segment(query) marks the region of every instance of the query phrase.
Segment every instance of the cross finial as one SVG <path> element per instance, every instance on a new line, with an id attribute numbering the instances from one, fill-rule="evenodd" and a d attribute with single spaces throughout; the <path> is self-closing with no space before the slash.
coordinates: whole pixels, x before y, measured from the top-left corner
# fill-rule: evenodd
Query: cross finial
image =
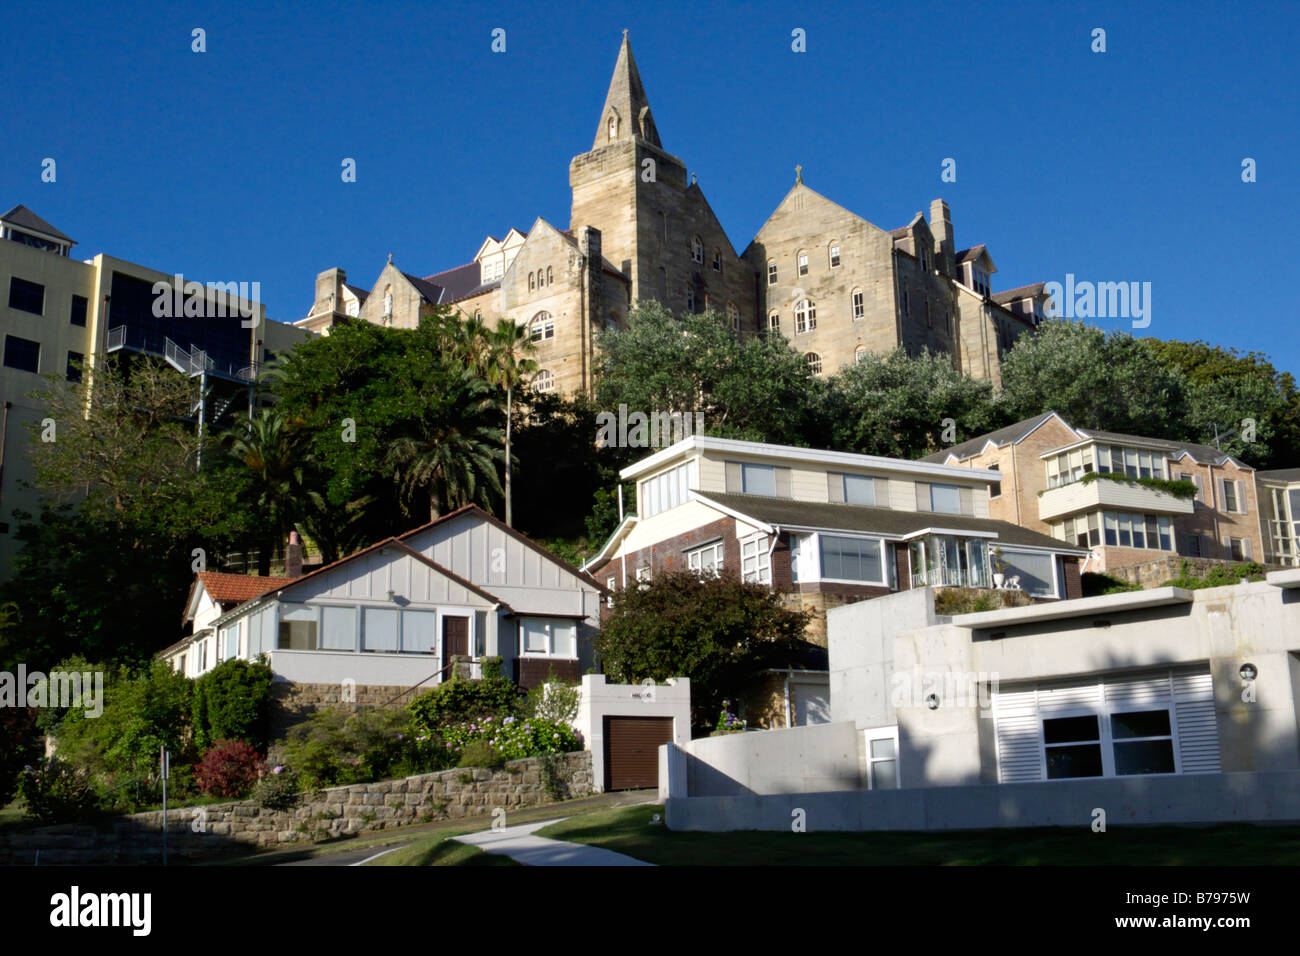
<path id="1" fill-rule="evenodd" d="M 388 258 L 387 260 L 390 265 L 392 262 L 393 255 L 391 252 L 388 254 Z"/>
<path id="2" fill-rule="evenodd" d="M 629 32 L 627 28 L 622 29 L 623 39 L 626 40 L 628 36 L 628 32 Z"/>
<path id="3" fill-rule="evenodd" d="M 802 184 L 802 165 L 796 165 L 796 184 Z"/>

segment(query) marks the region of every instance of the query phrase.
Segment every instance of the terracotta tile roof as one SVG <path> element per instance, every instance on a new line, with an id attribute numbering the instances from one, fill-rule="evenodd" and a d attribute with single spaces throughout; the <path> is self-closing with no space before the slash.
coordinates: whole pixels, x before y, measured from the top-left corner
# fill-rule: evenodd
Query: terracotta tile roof
<path id="1" fill-rule="evenodd" d="M 297 579 L 288 577 L 247 575 L 218 572 L 199 572 L 197 576 L 212 599 L 221 604 L 240 603 L 260 596 L 270 591 L 275 590 Z"/>

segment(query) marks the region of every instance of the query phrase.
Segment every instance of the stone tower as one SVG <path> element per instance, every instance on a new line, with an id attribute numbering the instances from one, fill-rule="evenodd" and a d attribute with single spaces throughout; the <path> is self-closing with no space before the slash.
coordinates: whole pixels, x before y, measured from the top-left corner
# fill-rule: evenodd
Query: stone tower
<path id="1" fill-rule="evenodd" d="M 657 299 L 674 312 L 701 311 L 708 307 L 740 316 L 737 328 L 751 329 L 755 310 L 752 267 L 739 259 L 696 183 L 688 181 L 686 163 L 664 150 L 625 30 L 590 152 L 575 157 L 570 164 L 572 198 L 570 230 L 575 236 L 582 225 L 599 228 L 605 257 L 631 281 L 631 299 Z"/>

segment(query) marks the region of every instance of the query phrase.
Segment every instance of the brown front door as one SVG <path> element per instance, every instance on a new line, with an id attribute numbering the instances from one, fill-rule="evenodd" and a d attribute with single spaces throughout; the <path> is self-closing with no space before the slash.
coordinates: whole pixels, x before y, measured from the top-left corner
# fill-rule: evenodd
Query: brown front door
<path id="1" fill-rule="evenodd" d="M 442 620 L 442 662 L 444 669 L 450 666 L 453 655 L 469 655 L 469 619 L 465 617 L 444 616 Z M 450 677 L 448 672 L 444 677 Z"/>
<path id="2" fill-rule="evenodd" d="M 627 717 L 605 716 L 604 721 L 605 777 L 605 790 L 642 789 L 658 787 L 658 747 L 673 740 L 673 717 Z"/>

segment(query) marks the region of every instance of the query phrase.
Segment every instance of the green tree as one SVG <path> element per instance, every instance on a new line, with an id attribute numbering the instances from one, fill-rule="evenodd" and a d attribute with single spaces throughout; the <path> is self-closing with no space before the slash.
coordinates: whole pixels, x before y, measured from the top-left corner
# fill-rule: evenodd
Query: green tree
<path id="1" fill-rule="evenodd" d="M 826 403 L 832 431 L 832 448 L 861 453 L 904 458 L 917 458 L 996 427 L 996 412 L 991 385 L 958 372 L 949 356 L 927 352 L 913 358 L 900 349 L 885 353 L 871 353 L 852 366 L 843 367 L 831 380 Z M 949 436 L 944 430 L 951 425 Z"/>
<path id="2" fill-rule="evenodd" d="M 738 337 L 724 317 L 715 311 L 675 317 L 656 302 L 641 302 L 631 312 L 627 329 L 603 331 L 597 335 L 596 400 L 600 409 L 616 413 L 621 403 L 631 412 L 702 414 L 704 429 L 710 435 L 803 445 L 808 443 L 810 396 L 822 386 L 803 358 L 780 335 Z"/>
<path id="3" fill-rule="evenodd" d="M 1119 331 L 1106 332 L 1082 322 L 1051 320 L 1044 322 L 1035 334 L 1020 337 L 1003 361 L 1001 402 L 1009 420 L 1029 418 L 1053 409 L 1073 425 L 1154 437 L 1180 438 L 1185 429 L 1182 415 L 1188 383 L 1180 370 L 1168 364 L 1148 342 Z"/>
<path id="4" fill-rule="evenodd" d="M 716 717 L 724 699 L 741 696 L 754 680 L 771 667 L 786 665 L 806 646 L 803 637 L 807 614 L 789 610 L 769 588 L 730 577 L 712 578 L 685 572 L 664 574 L 651 582 L 619 592 L 613 608 L 596 637 L 595 645 L 603 672 L 614 681 L 629 683 L 683 676 L 690 678 L 693 725 L 706 728 Z"/>
<path id="5" fill-rule="evenodd" d="M 513 400 L 515 392 L 537 368 L 536 362 L 525 356 L 534 350 L 526 327 L 509 320 L 502 320 L 495 331 L 489 335 L 486 375 L 489 382 L 505 390 L 505 407 L 506 415 L 504 457 L 504 481 L 505 523 L 513 528 L 512 465 Z"/>

